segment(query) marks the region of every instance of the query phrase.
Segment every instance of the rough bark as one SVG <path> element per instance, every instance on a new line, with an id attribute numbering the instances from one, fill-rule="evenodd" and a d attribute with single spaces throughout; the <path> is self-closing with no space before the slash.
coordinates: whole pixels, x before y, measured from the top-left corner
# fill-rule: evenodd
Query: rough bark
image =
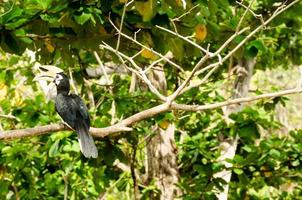
<path id="1" fill-rule="evenodd" d="M 245 60 L 243 59 L 239 61 L 237 66 L 235 67 L 237 75 L 236 79 L 234 82 L 233 90 L 232 99 L 240 98 L 248 96 L 250 81 L 252 76 L 255 63 L 255 59 L 249 59 Z M 232 167 L 232 164 L 226 161 L 226 159 L 233 159 L 235 155 L 237 147 L 239 136 L 237 135 L 234 137 L 225 138 L 221 137 L 220 145 L 221 154 L 218 160 L 228 168 Z M 232 172 L 225 169 L 215 174 L 214 177 L 223 179 L 227 182 L 223 187 L 223 191 L 217 192 L 216 195 L 219 200 L 228 200 L 229 183 L 231 179 Z M 225 107 L 225 113 L 226 117 L 232 113 L 239 112 L 242 110 L 244 105 L 241 103 Z"/>
<path id="2" fill-rule="evenodd" d="M 179 190 L 176 185 L 179 180 L 178 170 L 177 166 L 176 153 L 177 152 L 174 140 L 175 125 L 171 123 L 165 131 L 157 126 L 152 127 L 154 128 L 155 136 L 151 138 L 148 142 L 147 147 L 147 161 L 148 165 L 147 170 L 148 178 L 148 182 L 154 181 L 160 193 L 153 192 L 149 195 L 151 200 L 157 199 L 164 200 L 172 200 L 176 198 L 180 194 Z"/>
<path id="3" fill-rule="evenodd" d="M 177 163 L 177 152 L 174 139 L 175 125 L 169 122 L 164 123 L 169 125 L 163 129 L 158 126 L 157 125 L 153 126 L 154 136 L 150 138 L 147 142 L 146 148 L 147 154 L 147 177 L 149 185 L 154 180 L 155 184 L 160 192 L 151 192 L 150 196 L 150 200 L 160 199 L 161 200 L 173 200 L 180 194 L 179 189 L 176 185 L 179 181 L 179 177 Z M 166 93 L 167 86 L 164 72 L 162 66 L 157 65 L 154 69 L 152 69 L 148 75 L 148 77 L 154 86 L 158 89 L 164 93 Z"/>

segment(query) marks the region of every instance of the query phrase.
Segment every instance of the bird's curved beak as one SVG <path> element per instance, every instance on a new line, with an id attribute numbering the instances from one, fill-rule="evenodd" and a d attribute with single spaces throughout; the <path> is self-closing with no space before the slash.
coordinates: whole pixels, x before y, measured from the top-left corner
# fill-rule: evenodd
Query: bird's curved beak
<path id="1" fill-rule="evenodd" d="M 53 82 L 55 78 L 57 73 L 59 73 L 63 72 L 63 70 L 55 66 L 51 65 L 42 65 L 38 67 L 39 71 L 41 72 L 37 74 L 33 80 L 34 81 L 38 81 L 42 80 L 49 81 Z"/>

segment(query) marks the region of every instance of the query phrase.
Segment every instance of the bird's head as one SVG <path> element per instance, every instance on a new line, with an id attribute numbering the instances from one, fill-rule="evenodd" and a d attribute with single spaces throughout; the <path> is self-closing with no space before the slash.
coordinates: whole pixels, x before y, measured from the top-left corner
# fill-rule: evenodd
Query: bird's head
<path id="1" fill-rule="evenodd" d="M 57 87 L 61 85 L 64 85 L 69 84 L 69 81 L 67 76 L 62 72 L 60 73 L 58 73 L 56 74 L 54 79 L 53 82 Z"/>
<path id="2" fill-rule="evenodd" d="M 65 92 L 69 93 L 70 87 L 69 80 L 67 76 L 62 72 L 58 73 L 57 73 L 53 81 L 57 88 L 57 92 Z"/>

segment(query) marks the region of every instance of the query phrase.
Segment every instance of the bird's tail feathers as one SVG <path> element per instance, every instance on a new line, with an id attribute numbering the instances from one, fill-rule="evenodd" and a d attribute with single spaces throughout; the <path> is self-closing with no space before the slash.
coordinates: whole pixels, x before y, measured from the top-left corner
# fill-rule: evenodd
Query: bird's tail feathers
<path id="1" fill-rule="evenodd" d="M 86 158 L 91 158 L 89 157 L 96 158 L 98 157 L 98 152 L 96 147 L 94 141 L 93 137 L 89 134 L 87 129 L 83 126 L 79 124 L 76 130 L 78 135 L 78 139 L 80 147 L 80 149 L 83 154 Z"/>

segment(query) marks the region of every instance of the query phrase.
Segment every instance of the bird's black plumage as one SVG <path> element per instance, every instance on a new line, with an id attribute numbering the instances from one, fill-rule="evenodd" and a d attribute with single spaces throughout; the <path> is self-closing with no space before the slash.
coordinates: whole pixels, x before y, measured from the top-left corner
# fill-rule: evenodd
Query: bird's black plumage
<path id="1" fill-rule="evenodd" d="M 55 101 L 55 107 L 57 112 L 66 123 L 77 132 L 81 151 L 85 157 L 90 158 L 90 157 L 95 158 L 99 155 L 93 139 L 89 132 L 90 124 L 90 120 L 88 110 L 86 106 L 79 96 L 73 94 L 69 94 L 70 88 L 69 80 L 66 75 L 62 73 L 58 73 L 55 78 L 54 82 L 57 88 L 57 95 Z"/>

